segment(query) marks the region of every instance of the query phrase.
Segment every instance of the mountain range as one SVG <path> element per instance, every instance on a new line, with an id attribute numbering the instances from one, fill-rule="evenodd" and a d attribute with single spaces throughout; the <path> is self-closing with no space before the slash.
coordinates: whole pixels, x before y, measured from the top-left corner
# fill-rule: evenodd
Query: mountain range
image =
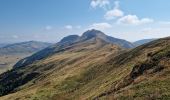
<path id="1" fill-rule="evenodd" d="M 42 42 L 34 41 L 29 41 L 27 42 L 15 43 L 7 45 L 4 46 L 0 48 L 0 55 L 9 55 L 16 54 L 14 55 L 19 54 L 23 54 L 34 53 L 38 51 L 51 45 L 51 43 Z"/>
<path id="2" fill-rule="evenodd" d="M 136 46 L 136 47 L 142 45 L 146 43 L 148 43 L 154 40 L 157 40 L 155 39 L 141 39 L 143 40 L 139 40 L 132 43 Z"/>
<path id="3" fill-rule="evenodd" d="M 118 45 L 124 48 L 133 48 L 134 46 L 133 44 L 125 40 L 114 38 L 110 36 L 105 35 L 103 32 L 96 30 L 92 29 L 94 30 L 89 30 L 85 32 L 84 32 L 82 36 L 75 35 L 71 35 L 67 37 L 64 37 L 61 41 L 54 45 L 47 47 L 49 48 L 44 49 L 39 52 L 35 53 L 35 54 L 20 61 L 13 67 L 16 67 L 25 66 L 29 64 L 34 62 L 35 61 L 40 60 L 46 57 L 54 54 L 55 53 L 59 52 L 64 51 L 70 48 L 76 44 L 79 43 L 90 40 L 96 39 L 100 39 L 108 43 Z"/>
<path id="4" fill-rule="evenodd" d="M 97 30 L 90 30 L 85 32 L 84 32 L 82 36 L 72 35 L 64 38 L 59 42 L 44 49 L 32 55 L 21 60 L 15 65 L 13 69 L 6 72 L 0 75 L 0 99 L 5 100 L 127 100 L 125 99 L 132 100 L 149 100 L 162 99 L 166 100 L 170 99 L 170 74 L 170 37 L 155 40 L 150 42 L 134 48 L 133 44 L 127 41 L 119 39 L 114 38 L 106 35 L 102 32 Z"/>

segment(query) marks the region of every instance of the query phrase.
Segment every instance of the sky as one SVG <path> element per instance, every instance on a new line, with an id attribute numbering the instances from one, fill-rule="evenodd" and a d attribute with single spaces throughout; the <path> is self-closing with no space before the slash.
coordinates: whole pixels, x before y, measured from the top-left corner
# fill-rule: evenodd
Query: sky
<path id="1" fill-rule="evenodd" d="M 75 34 L 80 35 L 84 32 L 90 29 L 97 29 L 102 31 L 106 34 L 118 38 L 125 39 L 132 42 L 141 39 L 158 38 L 170 36 L 170 12 L 169 14 L 170 6 L 170 0 L 0 0 L 0 43 L 6 43 L 27 41 L 34 40 L 38 41 L 51 42 L 57 42 L 61 39 L 66 36 Z"/>

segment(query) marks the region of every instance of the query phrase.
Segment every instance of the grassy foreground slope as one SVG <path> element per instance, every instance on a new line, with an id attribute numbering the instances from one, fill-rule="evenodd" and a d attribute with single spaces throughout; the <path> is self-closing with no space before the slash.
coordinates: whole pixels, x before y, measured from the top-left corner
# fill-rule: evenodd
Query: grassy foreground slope
<path id="1" fill-rule="evenodd" d="M 125 69 L 129 69 L 129 66 L 131 70 L 126 73 L 121 79 L 116 82 L 118 83 L 113 84 L 111 89 L 109 90 L 104 92 L 97 96 L 96 99 L 110 99 L 129 100 L 133 99 L 142 100 L 149 100 L 153 99 L 153 100 L 157 99 L 166 100 L 170 99 L 170 93 L 169 89 L 170 85 L 170 80 L 169 82 L 170 76 L 170 38 L 168 37 L 169 38 L 160 39 L 141 46 L 122 54 L 115 58 L 115 61 Z M 117 62 L 116 60 L 117 58 L 118 60 Z"/>
<path id="2" fill-rule="evenodd" d="M 33 63 L 24 67 L 17 68 L 5 73 L 0 76 L 0 92 L 2 96 L 0 99 L 5 100 L 69 100 L 77 100 L 96 99 L 107 100 L 118 99 L 122 100 L 127 99 L 131 100 L 132 99 L 165 99 L 169 99 L 170 95 L 169 87 L 170 87 L 169 81 L 170 77 L 170 38 L 166 38 L 160 39 L 138 47 L 128 51 L 124 51 L 123 49 L 118 46 L 110 44 L 100 39 L 96 38 L 92 38 L 92 39 L 72 45 L 67 49 L 61 51 L 53 55 L 51 55 L 39 61 Z"/>

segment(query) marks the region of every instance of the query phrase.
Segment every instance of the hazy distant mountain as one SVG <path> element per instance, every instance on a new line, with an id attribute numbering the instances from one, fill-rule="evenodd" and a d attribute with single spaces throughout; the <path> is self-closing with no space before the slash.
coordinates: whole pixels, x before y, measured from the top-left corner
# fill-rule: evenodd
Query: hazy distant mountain
<path id="1" fill-rule="evenodd" d="M 50 55 L 53 55 L 55 53 L 64 51 L 71 47 L 73 45 L 77 43 L 85 42 L 89 40 L 96 39 L 101 39 L 101 40 L 110 44 L 114 44 L 120 46 L 124 48 L 130 48 L 134 47 L 133 44 L 125 40 L 114 38 L 110 36 L 105 35 L 103 32 L 96 30 L 92 29 L 94 30 L 89 30 L 85 32 L 84 32 L 82 36 L 73 35 L 65 37 L 59 42 L 54 45 L 53 45 L 38 52 L 31 56 L 19 61 L 14 67 L 18 67 L 27 65 L 32 63 L 38 60 L 40 60 Z"/>
<path id="2" fill-rule="evenodd" d="M 0 48 L 5 46 L 9 44 L 6 43 L 0 43 Z"/>
<path id="3" fill-rule="evenodd" d="M 143 39 L 141 40 L 136 41 L 133 43 L 135 46 L 139 46 L 152 41 L 156 39 Z"/>
<path id="4" fill-rule="evenodd" d="M 34 41 L 30 41 L 26 42 L 16 43 L 11 43 L 7 44 L 7 43 L 0 44 L 1 48 L 0 46 L 0 73 L 4 72 L 12 68 L 14 64 L 15 64 L 20 60 L 31 55 L 36 52 L 47 47 L 48 46 L 52 44 L 48 43 Z"/>
<path id="5" fill-rule="evenodd" d="M 27 41 L 29 42 L 25 42 L 10 44 L 0 48 L 0 55 L 5 55 L 20 54 L 24 54 L 33 53 L 45 48 L 51 45 L 51 43 L 40 42 L 36 41 Z"/>

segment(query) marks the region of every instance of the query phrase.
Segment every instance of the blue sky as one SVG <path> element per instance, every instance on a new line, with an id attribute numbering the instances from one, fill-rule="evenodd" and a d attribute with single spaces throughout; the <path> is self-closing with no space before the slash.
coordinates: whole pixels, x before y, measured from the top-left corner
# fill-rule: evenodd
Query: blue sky
<path id="1" fill-rule="evenodd" d="M 111 36 L 128 40 L 133 41 L 141 39 L 152 38 L 158 38 L 163 37 L 170 36 L 170 14 L 168 10 L 170 9 L 170 0 L 0 0 L 0 43 L 5 42 L 17 42 L 33 40 L 52 42 L 56 42 L 65 36 L 75 34 L 81 35 L 85 31 L 93 28 L 98 29 L 102 31 Z"/>

